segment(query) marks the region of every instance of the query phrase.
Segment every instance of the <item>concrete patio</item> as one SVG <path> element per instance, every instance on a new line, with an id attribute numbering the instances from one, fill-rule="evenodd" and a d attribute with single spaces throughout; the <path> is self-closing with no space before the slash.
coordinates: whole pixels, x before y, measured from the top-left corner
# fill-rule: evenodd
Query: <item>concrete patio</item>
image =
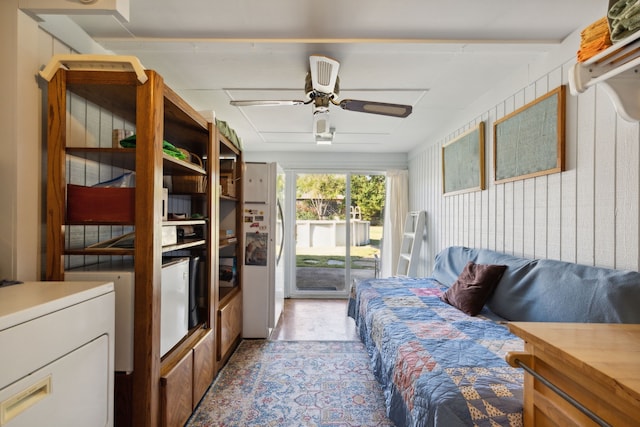
<path id="1" fill-rule="evenodd" d="M 296 272 L 296 285 L 299 290 L 321 291 L 325 290 L 330 291 L 343 291 L 345 284 L 345 268 L 329 268 L 307 267 L 297 267 Z M 351 269 L 351 277 L 358 279 L 375 278 L 375 267 L 372 259 L 371 268 Z"/>

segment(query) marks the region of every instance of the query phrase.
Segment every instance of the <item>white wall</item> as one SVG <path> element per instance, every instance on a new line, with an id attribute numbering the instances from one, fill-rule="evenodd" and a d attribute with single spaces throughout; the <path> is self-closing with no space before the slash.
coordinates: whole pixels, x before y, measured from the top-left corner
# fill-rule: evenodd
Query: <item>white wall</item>
<path id="1" fill-rule="evenodd" d="M 0 127 L 2 134 L 0 141 L 0 231 L 0 279 L 15 279 L 27 281 L 44 279 L 46 230 L 46 175 L 46 97 L 45 82 L 38 77 L 38 72 L 54 54 L 73 52 L 72 45 L 86 53 L 104 53 L 86 34 L 81 35 L 67 17 L 51 17 L 51 22 L 41 23 L 18 9 L 19 0 L 1 0 L 0 5 L 0 54 L 3 60 L 0 70 Z M 42 27 L 61 33 L 56 37 Z"/>
<path id="2" fill-rule="evenodd" d="M 2 132 L 0 145 L 0 279 L 36 280 L 40 278 L 40 267 L 42 260 L 40 241 L 43 229 L 40 225 L 43 214 L 41 209 L 43 193 L 41 189 L 42 176 L 40 172 L 42 162 L 41 145 L 41 95 L 36 77 L 39 64 L 41 31 L 33 20 L 18 10 L 16 0 L 0 1 L 0 54 L 3 59 L 0 71 L 0 92 L 2 96 L 0 103 L 0 128 Z"/>
<path id="3" fill-rule="evenodd" d="M 433 257 L 443 248 L 453 245 L 486 248 L 519 256 L 554 259 L 621 269 L 639 270 L 640 242 L 640 135 L 638 123 L 626 122 L 617 115 L 610 99 L 601 87 L 593 87 L 579 96 L 571 96 L 567 86 L 566 125 L 566 170 L 561 173 L 494 185 L 492 163 L 493 125 L 495 121 L 562 84 L 567 84 L 568 69 L 575 62 L 573 58 L 577 46 L 574 36 L 561 47 L 566 54 L 563 59 L 523 87 L 513 89 L 506 99 L 497 98 L 488 110 L 477 110 L 473 119 L 460 117 L 460 126 L 438 141 L 427 141 L 424 149 L 409 154 L 410 184 L 410 208 L 427 210 L 427 240 L 423 246 L 421 275 L 428 275 L 433 267 Z M 485 120 L 487 190 L 445 197 L 441 193 L 441 146 L 480 122 Z M 507 84 L 491 91 L 495 94 L 502 94 L 511 87 Z"/>

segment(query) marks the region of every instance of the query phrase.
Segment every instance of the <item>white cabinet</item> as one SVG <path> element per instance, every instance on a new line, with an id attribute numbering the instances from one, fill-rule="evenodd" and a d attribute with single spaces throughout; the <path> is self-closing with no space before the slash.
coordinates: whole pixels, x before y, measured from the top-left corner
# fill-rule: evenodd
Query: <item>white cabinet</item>
<path id="1" fill-rule="evenodd" d="M 0 425 L 10 427 L 45 425 L 60 426 L 113 426 L 114 311 L 115 299 L 113 283 L 89 282 L 30 282 L 0 289 L 0 401 Z"/>

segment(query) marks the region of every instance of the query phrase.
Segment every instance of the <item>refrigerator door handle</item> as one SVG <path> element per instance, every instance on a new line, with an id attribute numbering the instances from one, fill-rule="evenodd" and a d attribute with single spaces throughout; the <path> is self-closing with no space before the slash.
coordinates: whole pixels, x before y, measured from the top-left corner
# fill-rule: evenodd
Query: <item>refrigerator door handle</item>
<path id="1" fill-rule="evenodd" d="M 284 222 L 284 217 L 281 204 L 279 199 L 277 199 L 277 203 L 276 204 L 278 212 L 278 215 L 277 215 L 280 219 L 281 228 L 280 233 L 280 241 L 278 242 L 279 246 L 278 253 L 276 259 L 276 265 L 279 263 L 281 258 L 284 245 L 284 229 L 285 231 Z"/>

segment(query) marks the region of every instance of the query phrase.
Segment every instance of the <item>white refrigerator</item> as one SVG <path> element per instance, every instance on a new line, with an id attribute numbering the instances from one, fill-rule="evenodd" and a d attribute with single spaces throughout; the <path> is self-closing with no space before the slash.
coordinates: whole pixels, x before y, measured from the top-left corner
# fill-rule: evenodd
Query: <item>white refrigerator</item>
<path id="1" fill-rule="evenodd" d="M 113 282 L 115 293 L 115 371 L 133 372 L 134 344 L 134 315 L 135 277 L 133 261 L 123 261 L 121 262 L 109 262 L 81 267 L 77 269 L 65 271 L 64 281 L 94 281 Z M 160 308 L 161 332 L 160 343 L 161 357 L 166 353 L 188 333 L 189 289 L 189 257 L 173 259 L 163 265 L 161 276 L 161 303 Z"/>
<path id="2" fill-rule="evenodd" d="M 243 224 L 242 229 L 244 240 L 243 293 L 243 338 L 268 338 L 271 332 L 276 326 L 281 315 L 284 303 L 284 259 L 283 254 L 284 230 L 283 204 L 285 179 L 282 169 L 275 163 L 256 163 L 248 162 L 244 164 L 243 183 Z"/>

